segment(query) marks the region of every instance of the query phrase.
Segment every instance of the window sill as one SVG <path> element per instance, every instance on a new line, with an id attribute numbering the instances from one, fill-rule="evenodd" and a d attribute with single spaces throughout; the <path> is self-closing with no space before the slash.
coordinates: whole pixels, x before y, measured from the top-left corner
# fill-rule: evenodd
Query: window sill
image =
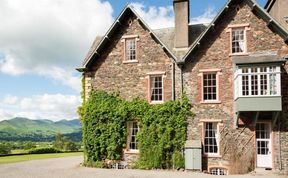
<path id="1" fill-rule="evenodd" d="M 223 102 L 219 101 L 201 101 L 200 104 L 221 104 Z"/>
<path id="2" fill-rule="evenodd" d="M 140 153 L 139 150 L 134 150 L 124 149 L 124 154 L 139 154 Z"/>
<path id="3" fill-rule="evenodd" d="M 165 102 L 163 101 L 150 101 L 150 104 L 163 104 Z"/>
<path id="4" fill-rule="evenodd" d="M 133 63 L 138 63 L 138 60 L 126 60 L 122 62 L 124 63 L 122 64 Z"/>
<path id="5" fill-rule="evenodd" d="M 229 56 L 246 56 L 250 54 L 246 52 L 245 52 L 241 53 L 230 53 Z"/>
<path id="6" fill-rule="evenodd" d="M 222 155 L 217 154 L 213 154 L 205 153 L 204 152 L 203 157 L 214 158 L 222 158 Z"/>

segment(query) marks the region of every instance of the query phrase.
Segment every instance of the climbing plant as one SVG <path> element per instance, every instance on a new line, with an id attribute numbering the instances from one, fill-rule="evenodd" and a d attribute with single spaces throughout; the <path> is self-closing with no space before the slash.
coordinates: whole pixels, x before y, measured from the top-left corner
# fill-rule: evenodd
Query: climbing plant
<path id="1" fill-rule="evenodd" d="M 101 166 L 104 160 L 117 160 L 121 159 L 122 150 L 126 145 L 126 139 L 127 135 L 126 122 L 130 120 L 138 120 L 140 125 L 140 130 L 137 135 L 137 139 L 139 144 L 140 157 L 135 166 L 145 169 L 162 168 L 183 167 L 184 164 L 181 152 L 185 143 L 187 130 L 187 117 L 194 117 L 190 110 L 191 106 L 186 96 L 176 101 L 170 101 L 163 104 L 154 105 L 150 105 L 147 101 L 137 98 L 130 101 L 125 101 L 116 94 L 99 91 L 92 91 L 88 99 L 82 107 L 83 125 L 83 139 L 85 158 L 85 164 L 88 166 Z"/>

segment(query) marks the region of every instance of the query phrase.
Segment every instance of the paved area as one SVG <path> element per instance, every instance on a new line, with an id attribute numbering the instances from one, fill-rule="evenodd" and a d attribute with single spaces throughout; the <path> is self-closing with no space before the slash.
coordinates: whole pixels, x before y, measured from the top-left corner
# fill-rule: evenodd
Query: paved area
<path id="1" fill-rule="evenodd" d="M 81 167 L 80 164 L 84 158 L 81 156 L 74 156 L 72 157 L 58 158 L 50 159 L 29 161 L 17 163 L 0 165 L 0 178 L 175 178 L 179 177 L 184 178 L 215 178 L 215 176 L 206 174 L 198 173 L 185 172 L 169 171 L 157 171 L 135 170 L 113 170 L 103 169 L 89 168 Z M 250 174 L 248 175 L 227 176 L 227 177 L 240 178 L 283 178 L 286 176 L 272 175 Z"/>

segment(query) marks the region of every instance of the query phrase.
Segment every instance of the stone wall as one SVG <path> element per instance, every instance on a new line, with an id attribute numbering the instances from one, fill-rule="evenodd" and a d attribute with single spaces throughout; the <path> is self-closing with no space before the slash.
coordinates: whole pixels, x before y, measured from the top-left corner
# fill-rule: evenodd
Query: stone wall
<path id="1" fill-rule="evenodd" d="M 126 23 L 122 23 L 122 28 L 118 30 L 110 41 L 111 41 L 102 55 L 92 64 L 92 68 L 84 74 L 85 80 L 86 97 L 87 99 L 92 88 L 99 90 L 103 90 L 111 92 L 116 92 L 120 94 L 120 96 L 127 100 L 133 99 L 138 97 L 149 101 L 149 77 L 148 73 L 155 72 L 166 72 L 163 76 L 164 86 L 164 101 L 169 101 L 172 96 L 172 59 L 165 53 L 160 44 L 156 43 L 149 33 L 138 21 L 134 15 L 130 18 L 128 18 Z M 122 36 L 137 35 L 139 39 L 137 42 L 137 58 L 138 62 L 124 63 L 124 43 L 122 40 Z M 124 154 L 123 158 L 129 162 L 132 160 L 137 158 L 137 155 L 133 154 Z"/>
<path id="2" fill-rule="evenodd" d="M 170 59 L 161 47 L 161 45 L 156 43 L 147 30 L 143 28 L 137 19 L 134 17 L 127 20 L 130 23 L 124 24 L 122 29 L 118 31 L 111 40 L 111 44 L 107 47 L 106 51 L 100 58 L 95 61 L 91 70 L 92 77 L 91 81 L 93 88 L 102 90 L 119 92 L 120 96 L 126 99 L 130 99 L 138 97 L 145 99 L 148 99 L 148 73 L 153 72 L 165 72 L 164 79 L 164 91 L 165 101 L 170 100 L 172 92 L 172 77 L 171 73 L 172 67 L 172 59 Z M 123 63 L 124 57 L 124 42 L 121 41 L 121 38 L 127 35 L 139 35 L 139 41 L 137 41 L 137 56 L 138 62 L 128 63 Z"/>
<path id="3" fill-rule="evenodd" d="M 255 165 L 255 144 L 254 127 L 249 123 L 240 125 L 238 129 L 233 128 L 234 101 L 233 97 L 234 93 L 233 84 L 234 76 L 233 70 L 234 66 L 230 52 L 230 32 L 228 32 L 228 25 L 249 24 L 250 30 L 247 31 L 247 49 L 248 55 L 271 52 L 277 52 L 280 59 L 287 54 L 287 44 L 284 43 L 283 39 L 269 29 L 264 21 L 259 18 L 252 13 L 250 7 L 243 2 L 239 7 L 229 7 L 225 15 L 221 20 L 221 22 L 215 25 L 214 29 L 210 31 L 205 41 L 201 43 L 199 48 L 191 56 L 193 57 L 183 66 L 184 84 L 184 89 L 194 106 L 192 110 L 196 115 L 194 120 L 188 120 L 188 139 L 202 139 L 201 120 L 218 120 L 222 123 L 223 127 L 220 131 L 221 136 L 220 147 L 221 151 L 219 156 L 211 157 L 203 157 L 203 170 L 213 166 L 217 166 L 229 169 L 229 173 L 241 173 L 253 170 Z M 202 78 L 199 74 L 201 69 L 220 69 L 219 82 L 219 98 L 221 102 L 217 103 L 209 104 L 201 102 L 201 82 Z M 281 129 L 281 148 L 283 169 L 288 170 L 287 163 L 288 158 L 287 149 L 287 125 Z M 282 86 L 283 102 L 283 113 L 282 122 L 287 120 L 287 77 L 282 77 Z M 278 154 L 274 150 L 274 168 L 279 170 L 279 164 L 277 160 Z M 243 161 L 250 164 L 241 168 Z M 273 134 L 277 137 L 277 130 L 273 130 Z M 279 146 L 275 141 L 274 145 L 276 150 Z M 282 75 L 287 76 L 287 69 Z M 178 80 L 181 77 L 177 76 Z"/>

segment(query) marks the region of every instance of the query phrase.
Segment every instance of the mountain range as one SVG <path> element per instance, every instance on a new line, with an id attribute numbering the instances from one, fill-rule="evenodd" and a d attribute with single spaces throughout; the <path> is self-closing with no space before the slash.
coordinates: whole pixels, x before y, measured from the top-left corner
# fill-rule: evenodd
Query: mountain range
<path id="1" fill-rule="evenodd" d="M 18 117 L 8 120 L 4 120 L 0 122 L 0 141 L 50 141 L 54 140 L 55 134 L 58 133 L 62 133 L 64 136 L 73 141 L 81 141 L 82 135 L 82 126 L 79 119 L 69 120 L 62 120 L 55 122 L 48 120 L 33 120 L 26 118 Z"/>

